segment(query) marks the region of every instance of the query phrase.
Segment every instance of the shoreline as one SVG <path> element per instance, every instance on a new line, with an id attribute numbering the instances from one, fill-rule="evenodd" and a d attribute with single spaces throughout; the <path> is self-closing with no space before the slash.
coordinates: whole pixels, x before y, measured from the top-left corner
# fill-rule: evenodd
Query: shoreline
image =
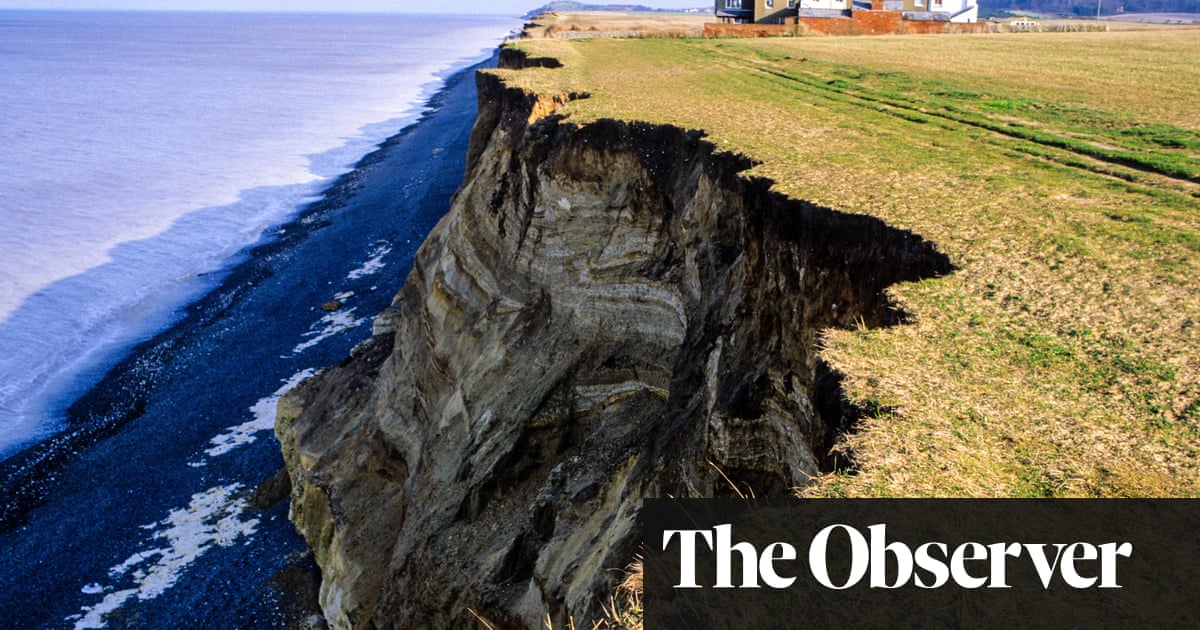
<path id="1" fill-rule="evenodd" d="M 285 379 L 344 360 L 350 348 L 368 335 L 372 318 L 386 307 L 407 274 L 417 247 L 449 206 L 449 199 L 462 182 L 467 140 L 475 113 L 474 71 L 495 64 L 492 59 L 455 70 L 426 102 L 424 113 L 358 161 L 288 222 L 268 230 L 258 243 L 240 252 L 217 286 L 187 306 L 177 323 L 133 347 L 97 384 L 68 406 L 66 430 L 0 462 L 0 542 L 12 553 L 3 607 L 34 626 L 62 622 L 73 598 L 87 605 L 104 593 L 106 601 L 122 592 L 102 585 L 125 556 L 139 548 L 137 531 L 200 495 L 194 490 L 220 482 L 230 496 L 222 509 L 244 511 L 247 536 L 278 553 L 273 563 L 280 572 L 294 565 L 305 549 L 286 518 L 286 501 L 260 511 L 244 506 L 251 491 L 279 469 L 278 445 L 263 433 L 264 418 L 243 424 L 246 409 L 257 409 Z M 87 559 L 70 557 L 81 552 L 62 537 L 64 531 L 81 538 L 126 538 L 100 541 Z M 249 434 L 229 437 L 232 453 L 204 456 L 197 453 L 244 424 Z M 278 597 L 263 585 L 275 577 L 261 572 L 250 579 L 260 597 Z M 160 608 L 163 621 L 186 608 L 138 601 L 137 608 Z M 213 606 L 213 617 L 239 619 L 237 606 Z M 196 598 L 178 586 L 155 601 Z M 341 296 L 343 305 L 329 313 L 320 307 Z M 71 571 L 93 576 L 85 581 L 69 585 Z M 31 606 L 50 595 L 58 606 Z M 73 571 L 39 566 L 50 560 Z"/>
<path id="2" fill-rule="evenodd" d="M 47 76 L 41 100 L 19 90 L 5 104 L 15 118 L 10 158 L 0 172 L 5 200 L 0 215 L 11 228 L 0 234 L 0 398 L 0 461 L 61 431 L 66 406 L 96 383 L 133 346 L 174 324 L 186 306 L 213 290 L 242 253 L 295 216 L 381 142 L 418 119 L 425 104 L 451 72 L 487 58 L 510 24 L 499 18 L 429 21 L 403 16 L 374 19 L 332 15 L 328 21 L 304 17 L 149 14 L 137 19 L 100 12 L 87 17 L 66 13 L 10 19 L 2 25 L 14 48 L 0 65 L 9 88 L 28 72 Z M 115 60 L 100 72 L 85 72 L 90 42 L 110 47 Z M 173 71 L 161 67 L 152 50 L 161 43 L 187 64 Z M 217 51 L 240 50 L 238 41 L 246 46 L 216 74 L 204 68 Z M 61 34 L 79 34 L 55 54 L 38 54 Z M 203 112 L 181 115 L 199 102 L 206 102 Z M 52 230 L 37 217 L 60 217 Z"/>
<path id="3" fill-rule="evenodd" d="M 112 381 L 124 377 L 127 382 L 142 357 L 178 335 L 180 330 L 197 325 L 195 320 L 218 303 L 234 301 L 242 291 L 251 288 L 254 280 L 261 278 L 261 270 L 255 269 L 256 261 L 285 252 L 321 227 L 321 216 L 338 208 L 352 194 L 361 170 L 372 167 L 384 158 L 384 154 L 408 135 L 411 129 L 423 124 L 442 103 L 452 82 L 464 80 L 459 76 L 494 63 L 493 59 L 448 72 L 441 88 L 434 90 L 423 102 L 424 113 L 379 144 L 355 163 L 350 170 L 332 179 L 314 201 L 304 204 L 292 219 L 264 231 L 259 241 L 234 254 L 228 266 L 202 275 L 223 275 L 222 279 L 180 309 L 184 314 L 166 328 L 139 341 L 133 341 L 93 385 L 67 404 L 63 430 L 21 449 L 0 462 L 0 532 L 12 525 L 13 517 L 10 479 L 18 478 L 19 471 L 37 467 L 39 472 L 68 456 L 65 450 L 84 448 L 110 435 L 135 416 L 147 392 L 145 383 L 123 382 L 116 386 Z M 107 396 L 114 410 L 97 418 L 94 411 L 101 403 L 102 390 L 115 389 L 133 396 L 123 400 Z"/>

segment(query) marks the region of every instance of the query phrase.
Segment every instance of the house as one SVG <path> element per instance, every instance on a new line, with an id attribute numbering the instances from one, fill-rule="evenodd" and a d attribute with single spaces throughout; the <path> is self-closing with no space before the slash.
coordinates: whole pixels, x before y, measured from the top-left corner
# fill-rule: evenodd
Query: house
<path id="1" fill-rule="evenodd" d="M 789 18 L 796 18 L 797 0 L 715 0 L 715 14 L 720 22 L 746 24 L 752 23 L 761 24 L 785 24 Z"/>
<path id="2" fill-rule="evenodd" d="M 928 6 L 924 9 L 933 14 L 940 20 L 943 16 L 951 22 L 968 23 L 978 22 L 978 6 L 976 0 L 923 0 Z M 914 11 L 919 11 L 918 4 L 921 0 L 914 0 Z"/>
<path id="3" fill-rule="evenodd" d="M 884 9 L 891 11 L 902 11 L 904 19 L 915 21 L 929 21 L 963 23 L 974 23 L 978 21 L 978 5 L 976 0 L 884 0 Z"/>
<path id="4" fill-rule="evenodd" d="M 840 11 L 849 10 L 852 6 L 851 0 L 799 0 L 799 9 L 802 12 L 817 11 Z"/>
<path id="5" fill-rule="evenodd" d="M 720 22 L 742 24 L 793 24 L 799 21 L 813 26 L 818 30 L 825 30 L 810 20 L 849 18 L 858 12 L 891 13 L 899 20 L 914 22 L 934 22 L 975 23 L 978 19 L 978 9 L 977 0 L 715 0 L 715 14 Z"/>
<path id="6" fill-rule="evenodd" d="M 1015 17 L 1008 21 L 1007 25 L 1010 29 L 1021 30 L 1035 29 L 1041 26 L 1039 22 L 1028 17 L 1022 16 Z"/>

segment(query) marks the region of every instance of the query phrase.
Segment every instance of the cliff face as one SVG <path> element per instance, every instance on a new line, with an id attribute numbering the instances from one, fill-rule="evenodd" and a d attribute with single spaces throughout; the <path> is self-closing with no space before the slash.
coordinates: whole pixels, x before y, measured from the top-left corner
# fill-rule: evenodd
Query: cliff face
<path id="1" fill-rule="evenodd" d="M 714 496 L 731 492 L 715 467 L 760 495 L 786 492 L 819 472 L 834 418 L 821 418 L 815 346 L 821 328 L 893 323 L 884 287 L 950 271 L 949 261 L 921 238 L 868 217 L 848 215 L 771 193 L 767 181 L 744 178 L 745 157 L 715 153 L 696 131 L 605 120 L 578 127 L 552 115 L 554 103 L 506 86 L 492 74 L 478 76 L 480 108 L 464 181 L 451 210 L 426 241 L 403 288 L 376 324 L 376 334 L 346 360 L 297 388 L 280 403 L 277 430 L 293 482 L 292 519 L 313 548 L 323 574 L 321 601 L 330 623 L 345 627 L 466 627 L 473 610 L 497 626 L 540 627 L 546 613 L 579 621 L 595 616 L 603 592 L 637 550 L 640 503 L 644 496 Z"/>

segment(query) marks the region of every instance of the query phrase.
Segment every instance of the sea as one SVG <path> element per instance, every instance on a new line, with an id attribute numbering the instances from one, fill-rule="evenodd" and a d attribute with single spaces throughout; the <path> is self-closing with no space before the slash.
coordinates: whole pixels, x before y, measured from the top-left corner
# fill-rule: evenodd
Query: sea
<path id="1" fill-rule="evenodd" d="M 224 13 L 0 12 L 0 460 L 61 430 L 64 406 L 93 384 L 130 345 L 177 318 L 179 308 L 204 292 L 237 253 L 290 216 L 382 140 L 414 120 L 447 73 L 485 58 L 517 22 L 512 17 L 378 15 L 267 15 Z"/>
<path id="2" fill-rule="evenodd" d="M 302 380 L 348 356 L 404 281 L 421 241 L 443 216 L 461 179 L 476 103 L 473 72 L 494 63 L 496 46 L 521 23 L 518 18 L 469 16 L 35 12 L 0 11 L 0 607 L 7 626 L 27 628 L 293 628 L 311 621 L 318 589 L 312 555 L 290 524 L 279 445 L 271 434 L 277 398 Z"/>

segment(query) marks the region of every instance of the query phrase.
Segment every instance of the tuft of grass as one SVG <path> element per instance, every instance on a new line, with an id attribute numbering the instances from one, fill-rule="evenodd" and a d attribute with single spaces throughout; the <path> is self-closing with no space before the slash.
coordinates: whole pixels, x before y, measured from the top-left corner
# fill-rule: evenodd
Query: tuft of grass
<path id="1" fill-rule="evenodd" d="M 644 578 L 644 567 L 642 558 L 638 557 L 625 569 L 623 578 L 618 584 L 615 593 L 603 607 L 605 618 L 595 626 L 600 630 L 643 630 L 644 614 L 642 601 Z"/>

